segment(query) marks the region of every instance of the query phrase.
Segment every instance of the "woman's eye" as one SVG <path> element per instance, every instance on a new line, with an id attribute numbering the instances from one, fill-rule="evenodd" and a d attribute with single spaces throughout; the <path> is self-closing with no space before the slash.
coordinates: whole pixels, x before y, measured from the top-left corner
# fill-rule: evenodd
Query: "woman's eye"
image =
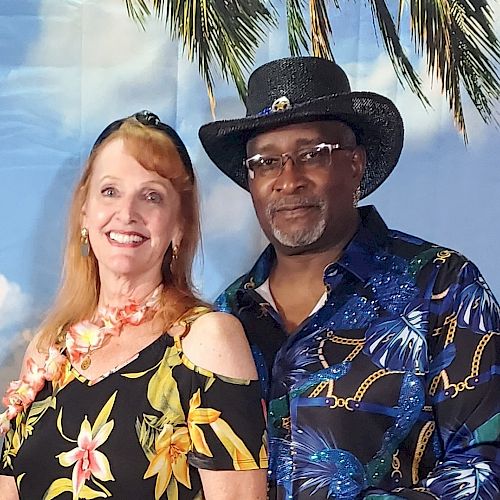
<path id="1" fill-rule="evenodd" d="M 162 201 L 162 197 L 159 193 L 155 192 L 150 192 L 146 194 L 146 198 L 148 202 L 149 201 L 155 203 L 159 203 Z"/>
<path id="2" fill-rule="evenodd" d="M 107 187 L 103 189 L 102 188 L 101 194 L 106 197 L 111 197 L 116 195 L 116 189 L 112 187 Z"/>

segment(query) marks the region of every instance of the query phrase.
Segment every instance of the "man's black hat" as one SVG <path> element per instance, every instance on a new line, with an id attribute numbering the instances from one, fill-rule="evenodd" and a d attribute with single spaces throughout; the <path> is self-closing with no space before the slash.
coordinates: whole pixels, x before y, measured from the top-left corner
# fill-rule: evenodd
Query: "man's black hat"
<path id="1" fill-rule="evenodd" d="M 387 177 L 396 165 L 402 149 L 404 132 L 402 119 L 395 105 L 387 98 L 373 92 L 352 92 L 345 72 L 335 62 L 315 57 L 292 57 L 272 61 L 256 69 L 250 76 L 246 101 L 246 117 L 237 119 L 216 121 L 200 127 L 199 137 L 208 155 L 217 167 L 243 188 L 248 189 L 246 169 L 243 164 L 246 154 L 246 142 L 259 133 L 291 124 L 321 120 L 339 120 L 350 126 L 356 135 L 358 143 L 366 147 L 367 163 L 361 186 L 361 197 L 365 197 L 376 189 Z"/>

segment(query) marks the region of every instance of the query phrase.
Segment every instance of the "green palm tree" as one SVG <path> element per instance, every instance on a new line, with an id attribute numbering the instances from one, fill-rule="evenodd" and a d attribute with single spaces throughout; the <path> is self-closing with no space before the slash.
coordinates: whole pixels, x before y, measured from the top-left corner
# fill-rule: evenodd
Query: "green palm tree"
<path id="1" fill-rule="evenodd" d="M 385 0 L 368 0 L 374 21 L 401 84 L 406 83 L 425 105 L 430 104 L 421 87 L 421 81 L 402 47 L 400 40 L 403 19 L 407 19 L 416 55 L 425 57 L 428 73 L 437 80 L 453 114 L 456 126 L 467 141 L 466 127 L 462 103 L 463 91 L 468 95 L 484 121 L 498 125 L 495 108 L 500 96 L 500 80 L 497 71 L 500 61 L 500 43 L 494 31 L 492 11 L 486 0 L 399 0 L 398 11 L 392 14 Z M 271 1 L 261 0 L 124 0 L 130 17 L 144 26 L 147 16 L 155 16 L 164 21 L 172 37 L 181 41 L 185 54 L 190 61 L 197 59 L 199 70 L 206 83 L 212 111 L 215 112 L 214 86 L 214 71 L 219 71 L 226 80 L 233 80 L 241 97 L 245 95 L 245 76 L 253 66 L 256 49 L 270 31 L 278 26 L 278 13 Z M 292 55 L 301 55 L 304 51 L 323 58 L 332 58 L 331 44 L 333 32 L 328 13 L 329 6 L 340 8 L 340 0 L 285 0 L 290 51 Z"/>

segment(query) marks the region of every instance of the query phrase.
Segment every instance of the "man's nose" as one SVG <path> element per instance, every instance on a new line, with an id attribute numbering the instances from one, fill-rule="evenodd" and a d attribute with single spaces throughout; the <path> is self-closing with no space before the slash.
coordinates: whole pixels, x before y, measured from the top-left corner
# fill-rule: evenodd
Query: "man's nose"
<path id="1" fill-rule="evenodd" d="M 274 184 L 274 189 L 279 191 L 290 192 L 292 193 L 303 188 L 307 181 L 302 170 L 295 163 L 294 159 L 288 155 L 283 155 L 282 160 L 282 167 L 280 175 L 277 178 Z"/>

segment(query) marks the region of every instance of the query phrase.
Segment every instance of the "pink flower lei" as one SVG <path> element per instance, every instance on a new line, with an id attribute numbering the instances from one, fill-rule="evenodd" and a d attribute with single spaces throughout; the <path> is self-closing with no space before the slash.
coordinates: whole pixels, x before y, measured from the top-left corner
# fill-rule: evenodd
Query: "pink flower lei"
<path id="1" fill-rule="evenodd" d="M 118 335 L 126 325 L 137 326 L 152 319 L 159 307 L 163 285 L 160 284 L 146 300 L 142 303 L 131 302 L 122 308 L 114 307 L 108 307 L 100 308 L 96 320 L 92 322 L 85 320 L 74 325 L 69 328 L 58 347 L 51 346 L 41 366 L 37 365 L 32 358 L 28 358 L 26 364 L 27 369 L 23 377 L 19 380 L 11 382 L 2 400 L 7 409 L 0 415 L 0 435 L 5 435 L 11 428 L 10 421 L 31 405 L 44 386 L 46 381 L 56 381 L 64 374 L 64 365 L 69 361 L 73 364 L 79 362 L 83 355 L 82 368 L 86 369 L 90 364 L 90 356 L 91 352 L 100 348 L 108 337 Z M 83 365 L 88 359 L 86 366 Z"/>

